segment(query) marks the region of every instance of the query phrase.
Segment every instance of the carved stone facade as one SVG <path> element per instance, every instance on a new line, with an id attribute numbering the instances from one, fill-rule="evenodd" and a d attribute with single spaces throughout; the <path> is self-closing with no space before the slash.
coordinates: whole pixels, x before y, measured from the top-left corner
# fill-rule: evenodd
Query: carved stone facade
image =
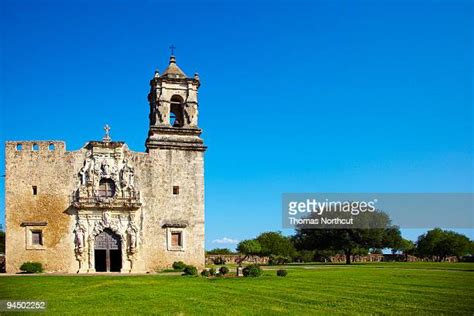
<path id="1" fill-rule="evenodd" d="M 18 272 L 21 264 L 27 261 L 40 261 L 48 272 L 88 273 L 101 271 L 148 272 L 170 267 L 174 261 L 182 261 L 200 267 L 204 267 L 204 170 L 203 157 L 205 149 L 198 126 L 197 90 L 200 84 L 198 76 L 187 78 L 171 56 L 169 65 L 161 77 L 157 71 L 151 82 L 151 90 L 148 98 L 150 105 L 150 131 L 146 142 L 147 152 L 131 152 L 125 143 L 111 140 L 108 125 L 103 141 L 91 141 L 78 151 L 66 151 L 64 142 L 52 141 L 14 141 L 6 143 L 6 272 Z"/>

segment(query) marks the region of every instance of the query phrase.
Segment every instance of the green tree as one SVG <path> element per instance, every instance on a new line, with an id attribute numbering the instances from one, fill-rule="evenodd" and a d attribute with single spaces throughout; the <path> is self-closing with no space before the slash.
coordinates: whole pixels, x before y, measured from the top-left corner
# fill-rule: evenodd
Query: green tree
<path id="1" fill-rule="evenodd" d="M 383 243 L 387 248 L 392 248 L 392 249 L 402 244 L 404 239 L 403 239 L 401 235 L 398 227 L 393 226 L 391 227 L 386 228 Z"/>
<path id="2" fill-rule="evenodd" d="M 283 236 L 281 232 L 265 232 L 260 234 L 256 239 L 261 246 L 261 255 L 268 256 L 279 256 L 292 257 L 296 255 L 296 250 L 290 238 Z"/>
<path id="3" fill-rule="evenodd" d="M 230 249 L 226 248 L 215 248 L 213 249 L 205 252 L 208 254 L 211 255 L 228 255 L 232 254 L 232 251 Z"/>
<path id="4" fill-rule="evenodd" d="M 366 228 L 351 229 L 347 228 L 340 229 L 336 228 L 318 229 L 298 228 L 294 237 L 295 244 L 297 249 L 314 250 L 328 250 L 341 251 L 345 254 L 347 264 L 351 264 L 351 256 L 357 252 L 360 253 L 362 249 L 366 250 L 373 248 L 383 248 L 390 247 L 394 240 L 402 237 L 398 228 L 390 224 L 390 220 L 387 214 L 379 211 L 369 214 Z M 373 223 L 376 223 L 373 228 L 370 228 Z"/>
<path id="5" fill-rule="evenodd" d="M 383 250 L 379 248 L 372 248 L 374 249 L 370 249 L 370 254 L 376 254 L 381 255 L 383 254 Z"/>
<path id="6" fill-rule="evenodd" d="M 471 253 L 471 241 L 464 235 L 451 231 L 446 231 L 439 228 L 436 228 L 418 237 L 416 248 L 418 255 L 432 258 L 436 256 L 438 261 L 442 261 L 449 256 L 455 256 L 460 257 Z"/>
<path id="7" fill-rule="evenodd" d="M 407 261 L 409 255 L 414 255 L 416 250 L 416 246 L 415 243 L 410 240 L 409 240 L 402 238 L 399 243 L 398 243 L 392 247 L 392 253 L 394 254 L 398 252 L 401 252 L 405 257 L 405 261 Z"/>
<path id="8" fill-rule="evenodd" d="M 239 259 L 239 264 L 243 262 L 248 256 L 255 255 L 259 255 L 261 252 L 261 246 L 257 240 L 253 239 L 249 240 L 244 240 L 239 243 L 237 247 L 237 251 L 245 256 L 240 260 Z"/>

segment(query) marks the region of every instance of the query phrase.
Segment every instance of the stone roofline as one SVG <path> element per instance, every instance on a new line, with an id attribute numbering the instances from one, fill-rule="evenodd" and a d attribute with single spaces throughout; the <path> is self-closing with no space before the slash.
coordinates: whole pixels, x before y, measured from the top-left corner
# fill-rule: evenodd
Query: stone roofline
<path id="1" fill-rule="evenodd" d="M 7 152 L 20 154 L 23 153 L 40 153 L 59 154 L 79 152 L 85 149 L 89 149 L 92 147 L 103 147 L 116 148 L 124 146 L 127 151 L 133 154 L 149 154 L 149 151 L 136 151 L 130 150 L 124 141 L 113 141 L 109 142 L 97 141 L 89 141 L 80 148 L 79 149 L 70 151 L 66 150 L 66 141 L 50 140 L 33 140 L 23 141 L 20 140 L 16 141 L 5 141 L 5 149 Z M 203 141 L 201 139 L 197 140 L 187 141 L 180 140 L 180 141 L 170 139 L 166 141 L 156 142 L 156 144 L 152 141 L 152 148 L 185 150 L 198 151 L 205 151 L 208 147 L 203 145 Z M 192 129 L 180 128 L 177 134 L 186 135 L 200 134 L 201 129 Z M 165 127 L 161 127 L 157 129 L 164 131 L 176 133 L 176 129 Z"/>
<path id="2" fill-rule="evenodd" d="M 5 148 L 7 151 L 26 152 L 66 152 L 66 144 L 64 141 L 52 140 L 16 140 L 14 141 L 5 141 Z"/>
<path id="3" fill-rule="evenodd" d="M 107 142 L 99 141 L 95 140 L 86 142 L 83 146 L 76 150 L 72 150 L 70 151 L 66 150 L 66 142 L 57 140 L 18 140 L 14 141 L 5 141 L 5 149 L 8 151 L 21 153 L 22 152 L 39 152 L 43 153 L 47 152 L 54 153 L 78 152 L 85 149 L 88 149 L 93 146 L 107 147 L 116 148 L 120 147 L 125 146 L 126 150 L 133 153 L 137 153 L 148 154 L 144 151 L 133 151 L 128 148 L 127 144 L 123 141 L 115 141 Z"/>
<path id="4" fill-rule="evenodd" d="M 153 85 L 157 82 L 162 82 L 179 83 L 183 83 L 184 81 L 188 83 L 196 85 L 198 89 L 200 86 L 200 80 L 195 78 L 183 78 L 163 77 L 157 77 L 159 78 L 154 78 L 150 80 L 150 86 L 155 86 Z"/>

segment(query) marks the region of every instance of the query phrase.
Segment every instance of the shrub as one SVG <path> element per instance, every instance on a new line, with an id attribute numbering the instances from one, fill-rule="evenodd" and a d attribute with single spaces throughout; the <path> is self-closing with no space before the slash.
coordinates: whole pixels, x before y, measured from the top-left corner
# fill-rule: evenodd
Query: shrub
<path id="1" fill-rule="evenodd" d="M 209 269 L 209 273 L 211 276 L 215 276 L 216 274 L 216 269 L 215 268 L 211 268 Z"/>
<path id="2" fill-rule="evenodd" d="M 249 265 L 243 269 L 243 275 L 246 277 L 257 277 L 261 276 L 263 272 L 259 265 L 253 264 L 251 265 Z"/>
<path id="3" fill-rule="evenodd" d="M 186 265 L 184 269 L 183 270 L 184 274 L 182 275 L 196 276 L 198 273 L 197 268 L 191 265 Z"/>
<path id="4" fill-rule="evenodd" d="M 226 263 L 225 259 L 221 257 L 216 257 L 218 258 L 213 259 L 213 263 L 216 265 L 225 265 Z"/>
<path id="5" fill-rule="evenodd" d="M 219 272 L 220 274 L 224 276 L 225 275 L 229 273 L 229 269 L 227 267 L 223 266 L 224 267 L 220 267 Z"/>
<path id="6" fill-rule="evenodd" d="M 201 276 L 205 277 L 209 277 L 210 275 L 210 274 L 209 270 L 205 269 L 201 272 Z"/>
<path id="7" fill-rule="evenodd" d="M 184 262 L 180 261 L 176 262 L 174 262 L 172 266 L 174 270 L 179 271 L 183 271 L 185 269 L 186 265 Z"/>
<path id="8" fill-rule="evenodd" d="M 284 277 L 287 275 L 287 270 L 282 269 L 278 269 L 280 270 L 277 270 L 277 276 Z"/>
<path id="9" fill-rule="evenodd" d="M 20 270 L 24 272 L 25 273 L 38 273 L 43 272 L 43 268 L 41 263 L 37 262 L 26 262 L 21 265 Z"/>

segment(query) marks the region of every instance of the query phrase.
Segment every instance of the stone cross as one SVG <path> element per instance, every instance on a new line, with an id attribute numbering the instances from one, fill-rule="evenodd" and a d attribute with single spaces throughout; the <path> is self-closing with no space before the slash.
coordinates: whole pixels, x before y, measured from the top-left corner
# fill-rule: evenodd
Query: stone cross
<path id="1" fill-rule="evenodd" d="M 172 45 L 169 47 L 171 51 L 171 55 L 174 55 L 174 49 L 177 48 L 173 45 Z"/>
<path id="2" fill-rule="evenodd" d="M 111 140 L 111 138 L 109 132 L 111 128 L 110 127 L 107 123 L 104 127 L 105 132 L 105 136 L 103 137 L 103 141 L 106 142 L 110 142 Z"/>

